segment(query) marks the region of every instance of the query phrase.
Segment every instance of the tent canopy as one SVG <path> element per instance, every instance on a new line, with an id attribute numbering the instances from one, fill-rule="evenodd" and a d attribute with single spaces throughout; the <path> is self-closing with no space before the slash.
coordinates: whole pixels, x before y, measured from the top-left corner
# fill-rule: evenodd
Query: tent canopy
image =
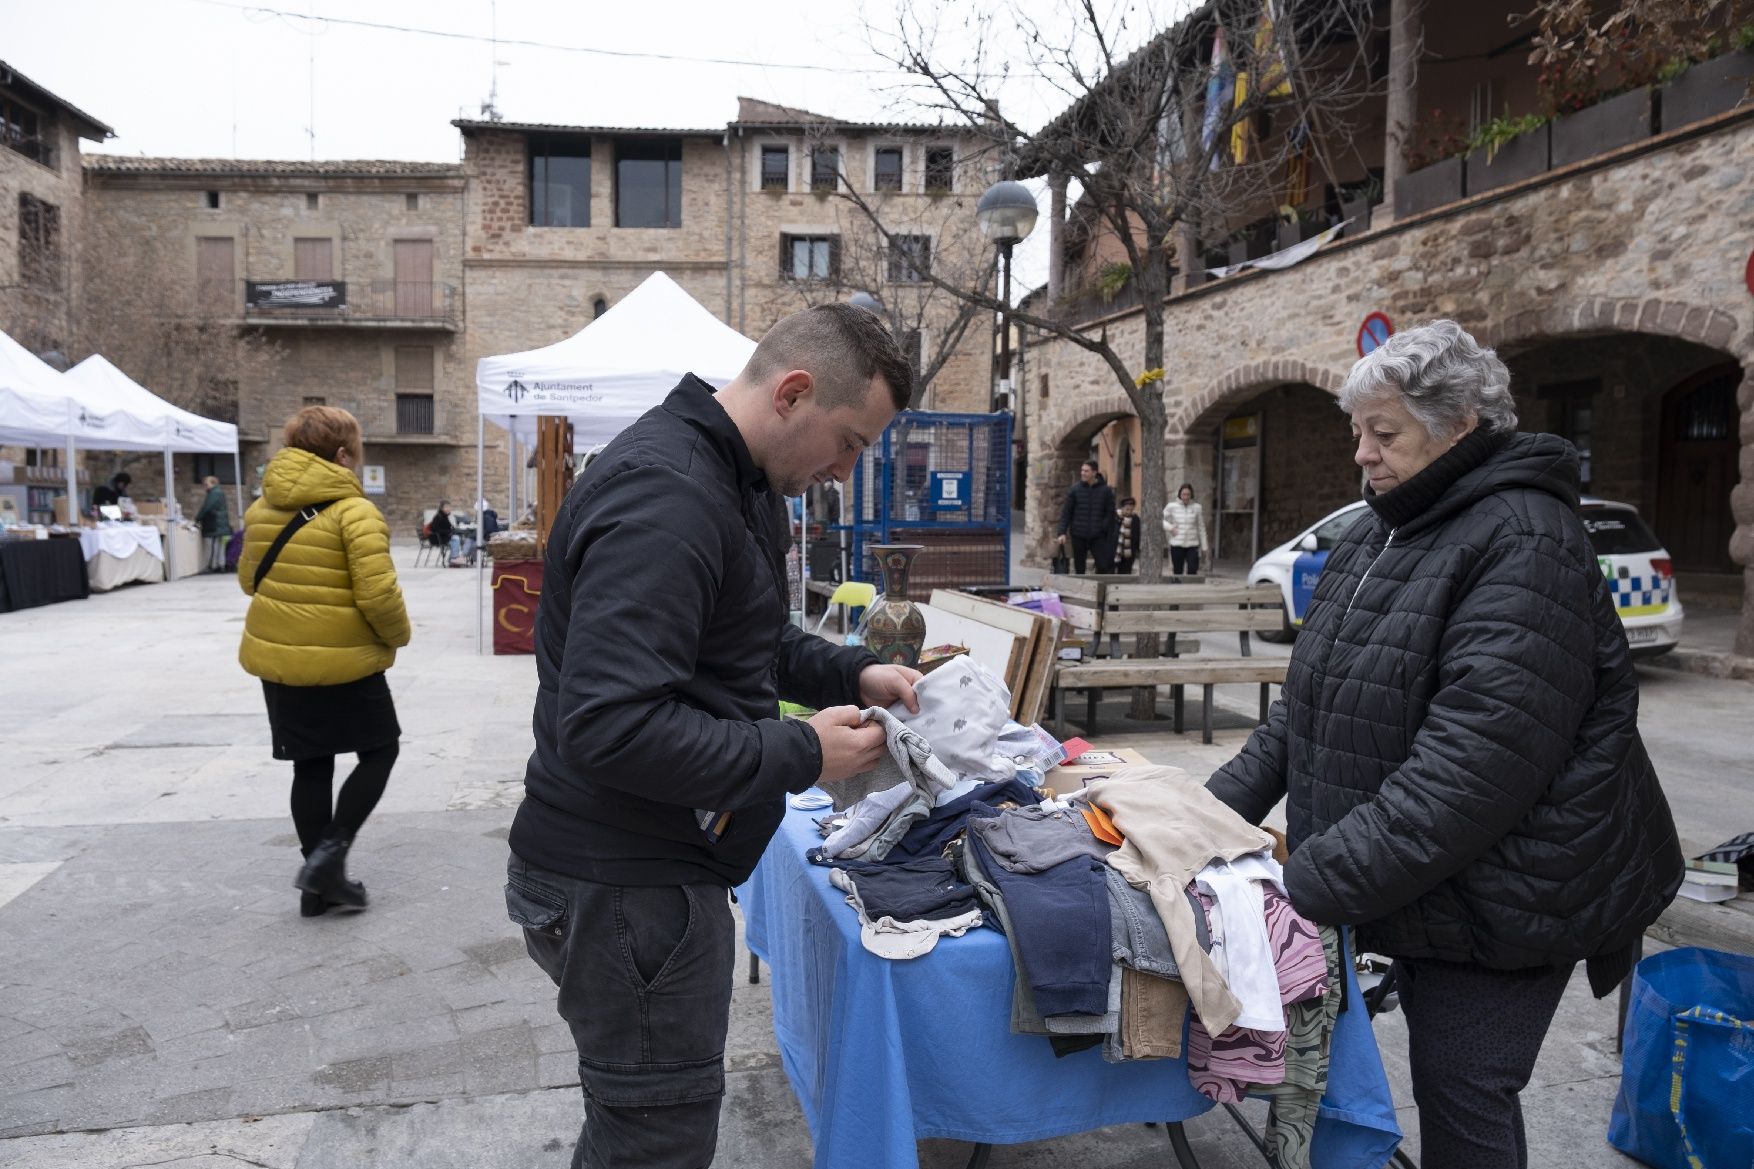
<path id="1" fill-rule="evenodd" d="M 77 385 L 4 333 L 0 331 L 0 444 L 48 448 L 71 447 L 90 450 L 138 449 L 154 450 L 162 447 L 163 428 L 117 407 L 100 407 L 85 402 Z"/>
<path id="2" fill-rule="evenodd" d="M 237 450 L 237 426 L 208 419 L 168 402 L 141 386 L 101 355 L 91 355 L 65 374 L 82 403 L 89 408 L 106 413 L 119 412 L 144 420 L 152 429 L 151 440 L 138 449 L 168 450 L 180 453 L 234 454 Z"/>
<path id="3" fill-rule="evenodd" d="M 477 369 L 478 411 L 483 420 L 512 431 L 522 442 L 533 443 L 538 415 L 565 416 L 572 420 L 577 450 L 607 442 L 667 395 L 687 372 L 721 388 L 740 372 L 757 344 L 720 321 L 664 273 L 656 272 L 607 312 L 575 335 L 545 348 L 480 359 Z"/>

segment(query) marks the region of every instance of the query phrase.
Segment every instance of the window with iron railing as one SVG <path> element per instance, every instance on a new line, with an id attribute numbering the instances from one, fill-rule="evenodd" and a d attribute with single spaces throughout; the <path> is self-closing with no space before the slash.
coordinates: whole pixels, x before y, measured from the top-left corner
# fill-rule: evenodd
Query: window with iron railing
<path id="1" fill-rule="evenodd" d="M 840 152 L 838 147 L 817 147 L 811 153 L 811 188 L 815 191 L 833 191 L 837 188 L 840 166 Z"/>
<path id="2" fill-rule="evenodd" d="M 955 164 L 954 148 L 947 146 L 927 147 L 925 154 L 924 177 L 924 188 L 929 193 L 950 193 L 954 188 Z"/>
<path id="3" fill-rule="evenodd" d="M 60 212 L 59 207 L 22 192 L 18 197 L 18 271 L 21 284 L 47 288 L 59 287 L 61 281 Z"/>
<path id="4" fill-rule="evenodd" d="M 53 147 L 53 121 L 9 95 L 0 94 L 0 145 L 51 169 L 55 168 L 55 153 Z"/>
<path id="5" fill-rule="evenodd" d="M 878 148 L 874 153 L 873 172 L 873 190 L 879 191 L 900 192 L 903 188 L 903 150 L 899 147 Z"/>
<path id="6" fill-rule="evenodd" d="M 396 433 L 400 435 L 430 435 L 435 433 L 435 420 L 434 397 L 430 394 L 411 394 L 397 393 L 396 398 Z"/>
<path id="7" fill-rule="evenodd" d="M 780 145 L 761 147 L 760 178 L 760 186 L 762 190 L 785 191 L 789 189 L 790 162 L 790 151 L 788 146 Z"/>

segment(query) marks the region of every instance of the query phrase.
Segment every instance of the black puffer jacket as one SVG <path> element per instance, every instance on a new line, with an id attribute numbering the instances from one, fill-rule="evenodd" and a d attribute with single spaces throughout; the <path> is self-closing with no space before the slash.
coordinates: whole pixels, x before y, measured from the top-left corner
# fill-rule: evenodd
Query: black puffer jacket
<path id="1" fill-rule="evenodd" d="M 1296 909 L 1320 923 L 1358 925 L 1362 947 L 1398 957 L 1433 958 L 1511 969 L 1592 959 L 1591 982 L 1603 994 L 1630 960 L 1628 949 L 1675 894 L 1684 866 L 1669 809 L 1637 729 L 1638 690 L 1623 631 L 1587 535 L 1577 515 L 1578 463 L 1571 445 L 1553 436 L 1474 433 L 1415 477 L 1372 503 L 1325 565 L 1290 666 L 1282 698 L 1236 758 L 1212 776 L 1208 786 L 1223 801 L 1255 823 L 1289 792 L 1287 888 Z"/>
<path id="2" fill-rule="evenodd" d="M 1119 523 L 1115 492 L 1099 475 L 1093 482 L 1087 484 L 1081 481 L 1073 484 L 1065 495 L 1056 533 L 1085 539 L 1096 538 L 1118 532 Z"/>
<path id="3" fill-rule="evenodd" d="M 526 795 L 510 831 L 511 850 L 540 867 L 608 884 L 740 883 L 748 877 L 785 812 L 784 795 L 810 787 L 821 773 L 821 748 L 813 727 L 777 717 L 780 696 L 818 707 L 858 702 L 858 673 L 877 659 L 866 649 L 836 647 L 789 624 L 784 569 L 788 530 L 781 498 L 769 489 L 738 431 L 705 383 L 690 374 L 665 400 L 616 437 L 572 486 L 548 541 L 535 640 L 538 687 L 533 720 L 535 747 L 526 767 Z M 732 812 L 728 827 L 715 842 L 703 834 L 695 810 Z"/>

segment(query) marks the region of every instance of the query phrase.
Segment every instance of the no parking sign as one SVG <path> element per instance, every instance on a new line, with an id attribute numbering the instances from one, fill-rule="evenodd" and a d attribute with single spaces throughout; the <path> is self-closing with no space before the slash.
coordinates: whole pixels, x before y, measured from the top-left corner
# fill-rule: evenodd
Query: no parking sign
<path id="1" fill-rule="evenodd" d="M 1358 331 L 1356 345 L 1360 357 L 1367 355 L 1393 335 L 1394 327 L 1389 318 L 1382 312 L 1371 312 L 1364 319 Z"/>

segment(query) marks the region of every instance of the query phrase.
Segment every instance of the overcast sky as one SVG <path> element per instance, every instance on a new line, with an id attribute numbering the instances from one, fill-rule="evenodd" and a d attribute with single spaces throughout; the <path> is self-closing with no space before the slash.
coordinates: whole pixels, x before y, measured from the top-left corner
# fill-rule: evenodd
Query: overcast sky
<path id="1" fill-rule="evenodd" d="M 114 129 L 116 138 L 86 150 L 138 155 L 192 157 L 456 160 L 461 146 L 452 118 L 477 118 L 497 78 L 497 108 L 507 121 L 715 129 L 734 119 L 740 94 L 854 120 L 937 121 L 910 102 L 905 79 L 871 46 L 896 28 L 896 0 L 760 0 L 742 5 L 719 0 L 280 0 L 0 0 L 1 54 L 12 67 Z M 911 0 L 915 9 L 938 19 L 937 58 L 958 64 L 966 59 L 979 15 L 991 13 L 1001 38 L 1013 34 L 1012 6 L 983 0 Z M 1040 125 L 1067 101 L 1039 78 L 1012 65 L 1016 73 L 997 87 L 1008 115 L 1028 126 Z M 1191 0 L 1113 0 L 1110 34 L 1125 49 L 1190 6 Z M 1072 28 L 1065 0 L 1018 0 L 1017 7 L 1049 30 Z"/>

